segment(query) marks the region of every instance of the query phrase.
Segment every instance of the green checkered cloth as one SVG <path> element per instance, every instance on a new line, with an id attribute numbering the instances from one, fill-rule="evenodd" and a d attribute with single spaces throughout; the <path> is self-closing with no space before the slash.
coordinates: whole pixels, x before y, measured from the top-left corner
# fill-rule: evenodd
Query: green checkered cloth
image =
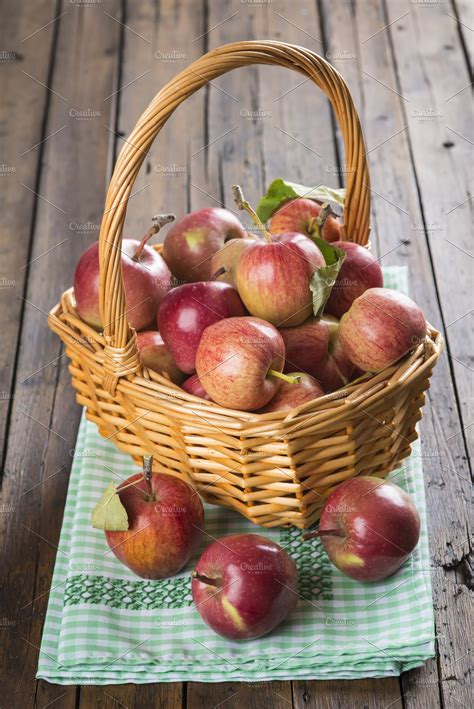
<path id="1" fill-rule="evenodd" d="M 95 426 L 83 419 L 80 426 L 39 658 L 38 677 L 58 684 L 95 684 L 188 681 L 216 682 L 229 681 L 256 682 L 279 679 L 347 679 L 394 676 L 420 665 L 434 654 L 434 623 L 431 594 L 429 556 L 420 447 L 415 443 L 413 454 L 390 478 L 413 496 L 421 517 L 421 539 L 413 555 L 394 576 L 380 583 L 363 584 L 350 580 L 331 565 L 318 540 L 302 542 L 299 528 L 261 529 L 238 514 L 223 507 L 206 505 L 206 533 L 200 551 L 215 538 L 234 533 L 262 533 L 287 549 L 299 567 L 299 607 L 276 630 L 259 640 L 234 642 L 214 634 L 204 623 L 191 602 L 190 575 L 195 559 L 176 577 L 157 581 L 143 580 L 134 575 L 117 560 L 106 544 L 104 533 L 91 527 L 90 512 L 111 480 L 124 479 L 137 471 L 131 459 L 116 449 L 113 443 L 100 437 Z M 385 285 L 406 291 L 406 269 L 385 269 Z"/>

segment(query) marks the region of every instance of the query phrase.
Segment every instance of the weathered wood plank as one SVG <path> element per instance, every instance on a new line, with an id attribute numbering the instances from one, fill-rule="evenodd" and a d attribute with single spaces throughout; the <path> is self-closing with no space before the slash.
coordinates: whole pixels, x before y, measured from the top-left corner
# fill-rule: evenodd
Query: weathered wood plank
<path id="1" fill-rule="evenodd" d="M 355 709 L 378 709 L 382 707 L 394 709 L 399 709 L 403 706 L 398 683 L 396 678 L 388 679 L 344 680 L 318 682 L 303 682 L 295 683 L 294 705 L 296 709 Z"/>
<path id="2" fill-rule="evenodd" d="M 472 423 L 472 403 L 474 396 L 474 331 L 472 327 L 472 315 L 474 278 L 471 230 L 472 200 L 470 185 L 474 155 L 472 128 L 472 111 L 469 87 L 470 77 L 464 59 L 455 21 L 439 2 L 425 8 L 411 3 L 409 15 L 403 19 L 403 31 L 391 30 L 388 35 L 392 42 L 396 73 L 397 90 L 403 95 L 406 121 L 423 215 L 440 303 L 451 366 L 453 372 L 462 422 L 461 438 L 465 438 L 471 457 L 474 449 L 474 427 L 468 425 Z M 399 0 L 387 4 L 386 21 L 391 22 L 406 5 Z M 440 72 L 440 56 L 444 68 Z"/>
<path id="3" fill-rule="evenodd" d="M 346 61 L 344 74 L 352 88 L 359 83 L 359 102 L 368 139 L 373 191 L 373 228 L 372 237 L 384 264 L 407 264 L 410 270 L 410 283 L 413 296 L 424 309 L 429 319 L 440 327 L 442 318 L 430 261 L 430 255 L 421 206 L 418 197 L 416 176 L 413 169 L 407 169 L 411 162 L 411 147 L 404 99 L 400 94 L 388 34 L 404 36 L 407 17 L 399 18 L 389 29 L 383 9 L 377 1 L 356 9 L 355 32 L 351 30 L 350 8 L 338 5 L 339 11 L 333 14 L 328 3 L 324 5 L 331 47 L 336 52 L 352 54 L 358 61 Z M 466 531 L 468 523 L 467 502 L 469 491 L 469 474 L 464 446 L 457 433 L 462 427 L 457 408 L 456 393 L 452 385 L 447 359 L 444 355 L 437 367 L 430 391 L 421 431 L 429 513 L 430 542 L 433 555 L 433 579 L 435 607 L 441 607 L 445 598 L 440 578 L 448 583 L 443 564 L 457 563 L 468 550 Z M 437 672 L 435 663 L 429 663 L 427 669 L 413 672 L 403 683 L 404 700 L 407 706 L 426 706 L 427 697 L 439 703 L 436 691 L 431 683 Z M 440 651 L 451 656 L 451 643 L 454 647 L 462 631 L 454 624 L 446 630 L 438 611 L 436 623 Z M 400 17 L 407 8 L 401 8 L 395 18 Z M 408 74 L 411 70 L 411 65 L 403 70 Z M 429 193 L 422 197 L 428 202 Z"/>
<path id="4" fill-rule="evenodd" d="M 28 269 L 29 255 L 34 214 L 35 194 L 21 187 L 21 183 L 35 181 L 46 134 L 43 120 L 50 96 L 47 87 L 51 53 L 57 28 L 55 4 L 44 0 L 35 4 L 34 11 L 26 13 L 25 8 L 14 0 L 7 0 L 2 6 L 2 16 L 9 20 L 0 24 L 0 45 L 2 49 L 0 80 L 0 150 L 1 158 L 0 175 L 2 182 L 2 208 L 0 212 L 0 229 L 2 236 L 2 266 L 0 276 L 0 326 L 2 334 L 2 347 L 0 353 L 0 437 L 3 457 L 9 413 L 11 409 L 13 380 L 21 318 L 24 305 L 22 300 Z"/>
<path id="5" fill-rule="evenodd" d="M 187 709 L 209 709 L 209 707 L 217 707 L 224 704 L 227 709 L 241 709 L 241 707 L 248 707 L 248 709 L 260 709 L 264 707 L 272 707 L 272 709 L 287 709 L 292 706 L 291 682 L 286 682 L 276 681 L 272 682 L 238 682 L 234 683 L 228 682 L 215 684 L 199 683 L 188 683 Z"/>
<path id="6" fill-rule="evenodd" d="M 167 2 L 158 5 L 151 0 L 139 3 L 127 3 L 123 32 L 122 70 L 116 96 L 108 99 L 118 101 L 117 131 L 111 123 L 108 128 L 113 132 L 116 153 L 155 94 L 166 82 L 203 52 L 203 41 L 198 39 L 204 32 L 204 16 L 202 12 L 190 12 L 188 7 Z M 189 210 L 189 158 L 194 140 L 204 133 L 204 94 L 191 97 L 164 127 L 151 149 L 134 186 L 127 215 L 125 233 L 137 237 L 146 231 L 152 215 L 161 212 L 175 212 L 178 218 Z M 143 686 L 124 685 L 107 687 L 104 699 L 104 688 L 91 686 L 82 688 L 80 707 L 112 706 L 121 703 L 127 706 L 152 706 L 181 707 L 184 686 L 180 683 Z M 181 37 L 182 45 L 176 44 L 176 37 Z M 122 18 L 115 16 L 111 24 Z"/>
<path id="7" fill-rule="evenodd" d="M 72 281 L 73 268 L 85 245 L 85 225 L 99 223 L 104 193 L 104 177 L 107 161 L 108 133 L 103 127 L 104 98 L 114 84 L 117 29 L 111 30 L 103 10 L 116 10 L 117 2 L 111 0 L 100 5 L 83 8 L 72 3 L 60 21 L 46 135 L 57 134 L 45 143 L 41 178 L 37 185 L 33 175 L 26 179 L 21 194 L 37 193 L 37 211 L 21 335 L 2 493 L 2 510 L 8 510 L 1 521 L 5 543 L 2 566 L 5 601 L 4 614 L 11 624 L 4 628 L 8 641 L 0 646 L 0 665 L 7 678 L 9 706 L 33 706 L 35 701 L 40 707 L 58 700 L 65 706 L 76 702 L 76 689 L 63 689 L 43 683 L 38 687 L 35 677 L 39 647 L 67 486 L 68 474 L 80 411 L 75 403 L 59 341 L 46 327 L 46 313 Z"/>
<path id="8" fill-rule="evenodd" d="M 444 515 L 439 515 L 447 525 L 439 548 L 434 538 L 434 561 L 443 567 L 435 586 L 439 656 L 442 698 L 446 705 L 468 704 L 471 696 L 469 642 L 463 628 L 472 626 L 473 613 L 468 601 L 467 576 L 463 571 L 465 561 L 472 552 L 469 509 L 471 487 L 467 465 L 461 466 L 451 456 L 455 445 L 460 454 L 465 444 L 467 450 L 464 460 L 473 452 L 472 405 L 474 391 L 473 362 L 472 298 L 474 279 L 471 231 L 472 225 L 470 183 L 474 153 L 472 147 L 472 114 L 468 91 L 463 90 L 470 80 L 467 64 L 463 63 L 464 49 L 451 13 L 435 4 L 424 12 L 421 7 L 411 7 L 405 24 L 403 48 L 400 33 L 390 32 L 397 74 L 397 89 L 405 98 L 408 130 L 423 216 L 440 304 L 460 419 L 455 430 L 444 429 L 439 441 L 443 478 L 453 493 L 456 515 L 450 515 L 451 525 Z M 435 516 L 446 502 L 447 489 L 434 484 L 437 489 Z M 397 1 L 387 5 L 386 19 L 391 22 L 402 4 Z M 439 56 L 443 56 L 443 71 L 439 71 Z M 416 107 L 407 112 L 408 105 Z"/>
<path id="9" fill-rule="evenodd" d="M 454 22 L 456 21 L 459 37 L 466 60 L 466 66 L 472 77 L 473 53 L 472 33 L 474 30 L 474 7 L 470 0 L 452 0 L 452 7 L 447 7 L 446 12 Z"/>
<path id="10" fill-rule="evenodd" d="M 124 139 L 133 128 L 139 117 L 160 88 L 204 52 L 204 9 L 202 3 L 197 2 L 194 12 L 187 5 L 168 2 L 158 4 L 152 0 L 127 4 L 124 50 L 119 101 L 118 131 Z M 204 114 L 204 92 L 199 92 L 185 102 L 163 128 L 148 155 L 134 186 L 128 210 L 125 232 L 138 236 L 146 231 L 152 215 L 161 212 L 174 212 L 178 218 L 189 210 L 190 159 L 195 141 L 205 133 Z M 117 142 L 117 152 L 122 144 L 120 137 Z M 162 240 L 165 231 L 156 240 Z"/>

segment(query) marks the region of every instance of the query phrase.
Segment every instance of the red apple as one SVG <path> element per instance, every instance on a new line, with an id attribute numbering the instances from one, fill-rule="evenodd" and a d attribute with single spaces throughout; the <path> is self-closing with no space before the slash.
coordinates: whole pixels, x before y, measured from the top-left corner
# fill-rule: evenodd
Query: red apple
<path id="1" fill-rule="evenodd" d="M 176 222 L 168 232 L 163 247 L 163 257 L 173 273 L 180 282 L 194 282 L 208 280 L 213 273 L 211 262 L 213 255 L 222 248 L 229 239 L 245 237 L 246 233 L 238 219 L 229 210 L 218 208 L 205 208 L 186 215 Z"/>
<path id="2" fill-rule="evenodd" d="M 422 310 L 408 297 L 396 291 L 385 288 L 372 288 L 367 290 L 353 302 L 348 312 L 344 314 L 340 322 L 339 335 L 342 348 L 349 359 L 363 371 L 380 371 L 394 363 L 425 339 L 427 326 Z"/>
<path id="3" fill-rule="evenodd" d="M 181 384 L 185 377 L 184 373 L 179 369 L 171 354 L 167 348 L 159 332 L 152 330 L 142 331 L 137 333 L 137 345 L 141 361 L 143 365 L 161 374 L 168 374 L 171 381 L 177 384 Z"/>
<path id="4" fill-rule="evenodd" d="M 328 300 L 325 307 L 325 313 L 331 314 L 340 319 L 344 313 L 348 311 L 354 300 L 369 288 L 383 287 L 383 277 L 382 270 L 378 262 L 368 249 L 352 242 L 346 241 L 333 242 L 333 246 L 343 250 L 346 254 Z"/>
<path id="5" fill-rule="evenodd" d="M 182 389 L 191 394 L 198 397 L 211 401 L 211 397 L 207 393 L 201 383 L 197 374 L 193 374 L 184 381 L 182 385 Z"/>
<path id="6" fill-rule="evenodd" d="M 127 238 L 122 241 L 122 269 L 124 284 L 127 316 L 129 324 L 136 330 L 144 329 L 151 325 L 155 318 L 157 309 L 161 301 L 172 286 L 172 274 L 160 254 L 146 243 L 165 221 L 163 220 L 147 232 L 141 242 Z M 95 242 L 83 253 L 76 267 L 74 278 L 74 293 L 78 312 L 81 319 L 93 327 L 100 330 L 103 326 L 99 309 L 99 243 Z M 164 215 L 169 222 L 172 215 Z"/>
<path id="7" fill-rule="evenodd" d="M 192 580 L 192 595 L 198 611 L 205 623 L 218 634 L 233 640 L 242 640 L 260 637 L 268 633 L 278 626 L 296 606 L 298 601 L 297 570 L 294 562 L 284 549 L 274 542 L 257 534 L 237 534 L 218 539 L 207 547 L 197 563 Z"/>
<path id="8" fill-rule="evenodd" d="M 418 543 L 420 530 L 420 519 L 416 508 L 409 495 L 396 485 L 378 478 L 359 476 L 346 481 L 337 487 L 327 500 L 321 514 L 319 531 L 306 534 L 305 538 L 320 536 L 323 545 L 330 559 L 342 572 L 359 581 L 378 581 L 392 575 L 406 560 Z"/>
<path id="9" fill-rule="evenodd" d="M 303 198 L 295 198 L 286 202 L 274 212 L 271 218 L 269 232 L 275 234 L 290 232 L 299 232 L 308 236 L 318 235 L 317 219 L 320 215 L 322 207 L 319 203 L 309 199 Z M 336 216 L 330 214 L 325 221 L 321 234 L 324 239 L 330 242 L 337 241 L 341 238 L 340 223 Z"/>
<path id="10" fill-rule="evenodd" d="M 314 378 L 302 372 L 292 372 L 290 376 L 295 377 L 299 380 L 293 383 L 283 381 L 275 395 L 268 404 L 259 411 L 259 413 L 265 413 L 279 411 L 286 411 L 299 406 L 307 402 L 318 398 L 326 394 Z"/>
<path id="11" fill-rule="evenodd" d="M 324 257 L 318 247 L 306 236 L 296 233 L 284 233 L 265 239 L 260 239 L 247 247 L 241 256 L 236 269 L 236 284 L 240 295 L 245 305 L 251 314 L 283 327 L 298 325 L 308 318 L 312 312 L 312 294 L 310 290 L 310 283 L 313 272 L 325 264 Z"/>
<path id="12" fill-rule="evenodd" d="M 338 335 L 339 323 L 336 319 L 330 316 L 325 316 L 321 318 L 311 317 L 299 326 L 288 328 L 279 328 L 285 344 L 285 372 L 301 371 L 315 378 L 328 393 L 340 388 L 350 379 L 354 366 L 345 354 L 340 344 Z"/>
<path id="13" fill-rule="evenodd" d="M 204 330 L 196 353 L 196 371 L 203 386 L 214 401 L 225 407 L 248 411 L 259 409 L 267 403 L 275 394 L 281 382 L 277 375 L 283 370 L 285 349 L 282 337 L 276 329 L 269 323 L 255 317 L 235 317 L 216 322 Z"/>
<path id="14" fill-rule="evenodd" d="M 211 262 L 211 274 L 218 272 L 221 268 L 226 270 L 219 278 L 221 280 L 235 286 L 235 273 L 237 265 L 243 252 L 247 247 L 255 242 L 255 238 L 247 237 L 231 239 L 218 251 L 213 255 Z"/>
<path id="15" fill-rule="evenodd" d="M 204 522 L 204 512 L 201 500 L 197 492 L 184 481 L 174 476 L 162 473 L 152 473 L 150 481 L 145 478 L 143 473 L 139 473 L 126 479 L 118 488 L 120 499 L 128 515 L 129 527 L 128 531 L 106 531 L 106 538 L 109 546 L 118 559 L 132 571 L 142 578 L 155 579 L 169 578 L 179 572 L 198 549 L 201 539 Z"/>
<path id="16" fill-rule="evenodd" d="M 223 318 L 244 315 L 245 309 L 236 289 L 229 284 L 218 281 L 210 281 L 182 285 L 171 290 L 163 300 L 159 308 L 157 320 L 159 330 L 167 347 L 173 356 L 179 368 L 189 374 L 194 373 L 196 352 L 203 332 L 208 326 Z"/>

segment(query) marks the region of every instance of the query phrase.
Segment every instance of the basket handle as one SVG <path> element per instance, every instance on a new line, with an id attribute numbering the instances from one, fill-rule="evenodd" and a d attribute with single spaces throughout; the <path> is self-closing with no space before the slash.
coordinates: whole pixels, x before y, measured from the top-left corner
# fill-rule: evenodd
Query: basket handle
<path id="1" fill-rule="evenodd" d="M 370 178 L 363 135 L 358 114 L 346 84 L 341 76 L 326 60 L 310 50 L 294 45 L 267 40 L 261 41 L 245 41 L 224 45 L 204 55 L 181 72 L 158 93 L 140 118 L 121 151 L 116 163 L 107 194 L 104 214 L 101 223 L 99 252 L 100 268 L 100 309 L 104 330 L 105 345 L 104 356 L 104 387 L 113 394 L 119 378 L 141 371 L 134 334 L 128 325 L 121 268 L 121 242 L 128 201 L 136 177 L 154 139 L 173 112 L 182 102 L 205 84 L 228 71 L 243 66 L 257 64 L 277 65 L 295 70 L 313 80 L 326 94 L 335 112 L 344 140 L 346 168 L 346 197 L 344 209 L 344 226 L 347 237 L 361 245 L 368 242 L 370 210 Z"/>

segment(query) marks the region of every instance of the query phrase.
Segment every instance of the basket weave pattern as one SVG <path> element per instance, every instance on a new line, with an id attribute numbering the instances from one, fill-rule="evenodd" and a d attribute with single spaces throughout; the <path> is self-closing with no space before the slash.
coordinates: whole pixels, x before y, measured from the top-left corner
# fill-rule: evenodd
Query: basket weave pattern
<path id="1" fill-rule="evenodd" d="M 305 529 L 317 519 L 325 499 L 335 485 L 362 472 L 383 477 L 410 453 L 431 373 L 442 346 L 441 335 L 430 327 L 425 342 L 395 365 L 364 382 L 349 386 L 291 411 L 262 415 L 231 410 L 189 395 L 162 376 L 141 366 L 134 333 L 128 326 L 121 269 L 121 240 L 127 205 L 135 179 L 152 142 L 176 107 L 205 83 L 234 68 L 252 64 L 272 64 L 296 70 L 313 80 L 328 96 L 340 126 L 345 146 L 347 185 L 344 219 L 344 236 L 366 246 L 369 237 L 370 183 L 364 142 L 360 122 L 347 87 L 340 75 L 323 58 L 303 48 L 277 42 L 261 41 L 229 44 L 210 52 L 179 74 L 158 93 L 138 122 L 120 154 L 109 186 L 100 235 L 100 307 L 104 331 L 100 334 L 83 322 L 77 314 L 72 288 L 65 292 L 49 315 L 49 326 L 63 339 L 70 362 L 69 368 L 79 404 L 86 407 L 87 417 L 98 425 L 101 434 L 139 461 L 144 454 L 152 453 L 157 466 L 191 481 L 207 501 L 235 508 L 255 523 L 267 527 L 291 524 Z"/>

